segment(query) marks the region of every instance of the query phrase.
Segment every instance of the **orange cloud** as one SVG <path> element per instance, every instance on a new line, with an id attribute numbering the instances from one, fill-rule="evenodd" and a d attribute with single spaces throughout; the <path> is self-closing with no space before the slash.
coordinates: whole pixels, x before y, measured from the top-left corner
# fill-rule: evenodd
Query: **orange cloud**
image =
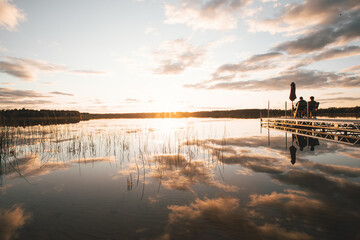
<path id="1" fill-rule="evenodd" d="M 197 67 L 202 63 L 206 53 L 206 49 L 203 47 L 197 47 L 193 46 L 187 41 L 183 39 L 177 39 L 177 40 L 165 42 L 158 47 L 156 51 L 153 52 L 153 56 L 160 66 L 154 70 L 155 73 L 160 74 L 178 74 L 182 73 L 186 69 L 190 67 Z"/>
<path id="2" fill-rule="evenodd" d="M 210 228 L 212 232 L 216 232 L 221 238 L 230 239 L 287 239 L 298 240 L 313 239 L 308 234 L 295 231 L 288 231 L 278 225 L 265 223 L 267 224 L 262 225 L 252 220 L 246 209 L 242 209 L 238 199 L 229 197 L 222 197 L 213 199 L 205 198 L 204 200 L 198 199 L 186 206 L 172 205 L 168 207 L 170 211 L 168 224 L 165 229 L 165 233 L 158 239 L 173 239 L 206 238 L 206 234 Z"/>
<path id="3" fill-rule="evenodd" d="M 220 0 L 222 1 L 214 0 L 206 1 L 204 4 L 203 1 L 185 0 L 179 5 L 165 5 L 165 15 L 167 18 L 164 23 L 171 24 L 185 24 L 194 29 L 207 30 L 207 29 L 216 30 L 229 30 L 237 28 L 237 21 L 239 11 L 246 6 L 250 4 L 253 0 Z"/>
<path id="4" fill-rule="evenodd" d="M 11 31 L 15 30 L 20 21 L 24 21 L 26 18 L 26 14 L 20 9 L 18 9 L 16 5 L 12 3 L 14 1 L 10 0 L 0 0 L 0 26 L 4 27 L 7 30 Z"/>
<path id="5" fill-rule="evenodd" d="M 31 219 L 31 214 L 27 213 L 20 205 L 14 205 L 9 209 L 0 209 L 0 224 L 1 228 L 0 235 L 0 239 L 7 240 L 15 239 L 18 235 L 17 231 Z"/>
<path id="6" fill-rule="evenodd" d="M 76 164 L 83 164 L 101 162 L 106 162 L 113 161 L 115 157 L 104 157 L 92 158 L 78 159 L 72 160 L 65 162 L 61 162 L 47 161 L 46 163 L 42 163 L 39 155 L 26 155 L 28 156 L 21 157 L 16 160 L 16 166 L 14 166 L 14 163 L 10 162 L 7 164 L 7 168 L 5 169 L 5 173 L 9 178 L 28 177 L 36 177 L 45 175 L 49 174 L 54 171 L 68 169 L 71 165 Z"/>
<path id="7" fill-rule="evenodd" d="M 158 165 L 154 170 L 149 173 L 150 177 L 157 179 L 165 188 L 170 189 L 174 189 L 182 191 L 193 191 L 192 188 L 193 185 L 201 183 L 221 189 L 227 192 L 235 192 L 239 190 L 238 187 L 224 184 L 214 179 L 214 175 L 213 170 L 209 167 L 204 165 L 203 161 L 189 161 L 182 155 L 159 155 L 153 157 L 153 161 Z"/>

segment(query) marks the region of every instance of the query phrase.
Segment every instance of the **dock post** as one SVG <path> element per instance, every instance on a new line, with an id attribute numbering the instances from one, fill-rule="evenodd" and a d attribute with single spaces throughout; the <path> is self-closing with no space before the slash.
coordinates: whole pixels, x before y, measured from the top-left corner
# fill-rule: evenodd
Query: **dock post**
<path id="1" fill-rule="evenodd" d="M 287 116 L 287 102 L 285 100 L 285 119 Z"/>
<path id="2" fill-rule="evenodd" d="M 262 126 L 263 126 L 261 114 L 261 109 L 260 112 L 260 134 L 262 134 Z"/>
<path id="3" fill-rule="evenodd" d="M 307 118 L 309 118 L 309 102 L 307 102 Z"/>
<path id="4" fill-rule="evenodd" d="M 270 113 L 269 115 L 270 111 L 269 108 L 270 110 L 270 101 L 268 101 L 268 119 L 269 117 Z"/>

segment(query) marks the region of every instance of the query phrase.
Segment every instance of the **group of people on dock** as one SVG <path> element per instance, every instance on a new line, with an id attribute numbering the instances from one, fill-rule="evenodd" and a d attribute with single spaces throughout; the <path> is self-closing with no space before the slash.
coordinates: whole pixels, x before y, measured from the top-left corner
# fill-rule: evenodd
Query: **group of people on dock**
<path id="1" fill-rule="evenodd" d="M 301 118 L 306 116 L 307 115 L 309 117 L 314 117 L 319 105 L 319 102 L 317 102 L 314 100 L 314 96 L 311 96 L 309 102 L 306 102 L 306 100 L 304 100 L 302 96 L 301 96 L 299 101 L 298 101 L 296 105 L 293 109 L 294 113 L 294 117 L 299 117 Z M 308 111 L 310 112 L 307 112 Z"/>
<path id="2" fill-rule="evenodd" d="M 316 103 L 315 99 L 314 101 L 314 96 L 311 96 L 310 99 L 309 103 Z M 301 102 L 302 102 L 306 103 L 306 99 L 305 101 L 301 95 L 299 102 L 297 104 Z"/>
<path id="3" fill-rule="evenodd" d="M 311 96 L 309 102 L 306 102 L 301 96 L 295 107 L 292 104 L 292 109 L 293 117 L 297 118 L 298 117 L 302 118 L 303 117 L 314 117 L 319 105 L 319 102 L 314 101 L 314 96 Z M 297 98 L 296 95 L 296 86 L 294 82 L 293 81 L 290 85 L 290 94 L 289 98 L 292 102 Z"/>

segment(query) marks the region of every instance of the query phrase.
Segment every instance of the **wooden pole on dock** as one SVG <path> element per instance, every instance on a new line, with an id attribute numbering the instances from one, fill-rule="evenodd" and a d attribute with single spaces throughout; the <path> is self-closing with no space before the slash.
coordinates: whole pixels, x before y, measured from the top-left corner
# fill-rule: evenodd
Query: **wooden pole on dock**
<path id="1" fill-rule="evenodd" d="M 285 102 L 285 117 L 287 117 L 287 102 Z"/>
<path id="2" fill-rule="evenodd" d="M 262 122 L 261 109 L 260 112 L 260 134 L 262 134 Z"/>
<path id="3" fill-rule="evenodd" d="M 307 118 L 309 118 L 309 102 L 307 102 Z"/>
<path id="4" fill-rule="evenodd" d="M 270 109 L 269 111 L 270 107 L 270 101 L 268 99 L 268 119 L 270 115 Z"/>

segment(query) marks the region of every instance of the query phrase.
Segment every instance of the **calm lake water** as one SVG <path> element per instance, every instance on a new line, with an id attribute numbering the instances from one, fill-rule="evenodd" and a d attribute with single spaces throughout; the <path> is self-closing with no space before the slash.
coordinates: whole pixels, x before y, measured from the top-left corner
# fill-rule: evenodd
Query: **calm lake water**
<path id="1" fill-rule="evenodd" d="M 5 146 L 1 154 L 0 205 L 0 239 L 310 239 L 360 239 L 360 148 L 321 140 L 308 139 L 273 130 L 260 129 L 260 119 L 243 120 L 217 119 L 124 119 L 118 120 L 95 120 L 66 125 L 36 126 L 25 128 L 3 128 Z"/>

